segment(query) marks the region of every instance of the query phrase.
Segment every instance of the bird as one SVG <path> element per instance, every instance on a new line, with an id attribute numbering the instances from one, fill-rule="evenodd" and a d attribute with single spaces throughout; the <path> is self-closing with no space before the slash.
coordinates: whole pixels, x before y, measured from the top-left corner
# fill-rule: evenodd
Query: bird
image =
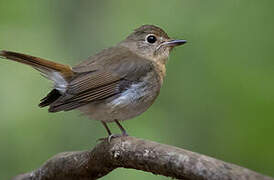
<path id="1" fill-rule="evenodd" d="M 171 39 L 163 29 L 155 25 L 143 25 L 136 29 L 122 41 L 111 47 L 105 49 L 74 66 L 67 65 L 51 61 L 45 59 L 16 52 L 4 50 L 0 50 L 0 57 L 6 59 L 28 65 L 39 71 L 41 75 L 52 81 L 54 85 L 52 89 L 44 98 L 40 100 L 39 107 L 49 107 L 48 111 L 52 113 L 77 109 L 91 119 L 100 121 L 108 133 L 108 139 L 119 136 L 128 136 L 127 132 L 120 122 L 126 120 L 131 119 L 143 113 L 152 105 L 159 94 L 166 74 L 166 65 L 171 51 L 177 46 L 185 44 L 187 40 Z M 121 130 L 121 134 L 113 134 L 106 123 L 115 122 Z"/>

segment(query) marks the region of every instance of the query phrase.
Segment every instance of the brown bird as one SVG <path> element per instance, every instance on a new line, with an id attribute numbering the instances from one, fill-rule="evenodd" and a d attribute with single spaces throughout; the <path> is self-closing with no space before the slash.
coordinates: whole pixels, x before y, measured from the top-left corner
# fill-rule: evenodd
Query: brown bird
<path id="1" fill-rule="evenodd" d="M 73 67 L 57 63 L 40 58 L 15 52 L 7 51 L 0 51 L 0 57 L 26 64 L 31 66 L 41 72 L 42 75 L 53 81 L 54 85 L 53 89 L 46 97 L 42 99 L 39 105 L 41 107 L 49 106 L 48 112 L 70 111 L 68 110 L 78 109 L 92 119 L 101 121 L 108 133 L 109 140 L 113 137 L 118 135 L 113 135 L 107 125 L 110 122 L 115 122 L 119 127 L 123 135 L 127 135 L 126 130 L 120 125 L 119 121 L 130 119 L 139 115 L 148 109 L 153 103 L 160 91 L 166 72 L 166 64 L 170 51 L 175 47 L 186 43 L 186 40 L 176 40 L 172 39 L 159 27 L 152 25 L 143 25 L 137 29 L 124 40 L 119 43 L 115 46 L 105 49 L 77 65 Z"/>

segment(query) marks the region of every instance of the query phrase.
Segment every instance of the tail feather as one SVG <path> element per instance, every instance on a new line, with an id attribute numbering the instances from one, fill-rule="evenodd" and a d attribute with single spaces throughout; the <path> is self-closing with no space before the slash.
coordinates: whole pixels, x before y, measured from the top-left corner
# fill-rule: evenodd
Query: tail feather
<path id="1" fill-rule="evenodd" d="M 43 73 L 44 75 L 49 76 L 49 74 L 53 72 L 57 72 L 59 73 L 66 79 L 70 78 L 73 74 L 73 71 L 72 71 L 70 66 L 57 63 L 51 61 L 36 57 L 20 53 L 2 50 L 1 52 L 0 50 L 0 57 L 2 57 L 11 60 L 28 65 L 29 65 Z"/>
<path id="2" fill-rule="evenodd" d="M 51 80 L 54 82 L 54 88 L 46 97 L 42 99 L 40 104 L 39 105 L 40 107 L 44 107 L 49 105 L 56 101 L 58 98 L 62 96 L 62 93 L 66 91 L 66 87 L 69 80 L 73 77 L 74 73 L 71 68 L 70 66 L 57 63 L 51 61 L 36 57 L 28 55 L 15 52 L 7 51 L 2 50 L 1 52 L 0 50 L 0 57 L 15 61 L 21 63 L 28 65 L 36 69 L 42 73 L 42 75 Z"/>

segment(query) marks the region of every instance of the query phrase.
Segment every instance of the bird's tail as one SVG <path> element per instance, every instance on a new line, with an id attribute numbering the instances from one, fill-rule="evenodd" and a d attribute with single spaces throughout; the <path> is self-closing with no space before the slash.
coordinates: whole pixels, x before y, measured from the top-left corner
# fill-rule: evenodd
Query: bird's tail
<path id="1" fill-rule="evenodd" d="M 61 96 L 61 93 L 64 93 L 69 80 L 73 77 L 74 73 L 71 68 L 70 66 L 57 63 L 51 61 L 36 57 L 28 55 L 15 52 L 7 51 L 2 50 L 1 52 L 0 50 L 0 57 L 15 61 L 21 63 L 28 65 L 34 68 L 42 73 L 42 75 L 51 80 L 54 82 L 54 88 L 46 97 L 42 99 L 40 104 L 38 106 L 43 107 L 49 105 Z"/>
<path id="2" fill-rule="evenodd" d="M 41 72 L 44 76 L 45 75 L 50 78 L 49 76 L 53 73 L 60 73 L 60 74 L 63 78 L 68 79 L 73 75 L 73 72 L 70 66 L 57 63 L 51 61 L 36 57 L 20 53 L 2 50 L 1 52 L 0 50 L 0 57 L 15 61 L 21 63 L 32 66 L 34 68 Z"/>

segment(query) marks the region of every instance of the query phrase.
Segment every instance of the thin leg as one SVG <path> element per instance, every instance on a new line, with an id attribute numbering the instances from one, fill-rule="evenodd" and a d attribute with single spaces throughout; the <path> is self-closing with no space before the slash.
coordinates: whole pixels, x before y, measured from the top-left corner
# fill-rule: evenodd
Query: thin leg
<path id="1" fill-rule="evenodd" d="M 118 121 L 119 120 L 114 119 L 116 120 L 114 120 L 116 124 L 117 124 L 119 128 L 122 132 L 123 137 L 124 136 L 128 136 L 127 132 L 126 131 L 123 127 Z"/>
<path id="2" fill-rule="evenodd" d="M 105 122 L 101 121 L 103 125 L 107 131 L 108 135 L 111 136 L 112 134 L 110 130 Z"/>

